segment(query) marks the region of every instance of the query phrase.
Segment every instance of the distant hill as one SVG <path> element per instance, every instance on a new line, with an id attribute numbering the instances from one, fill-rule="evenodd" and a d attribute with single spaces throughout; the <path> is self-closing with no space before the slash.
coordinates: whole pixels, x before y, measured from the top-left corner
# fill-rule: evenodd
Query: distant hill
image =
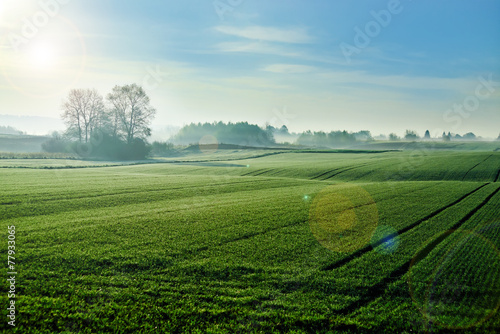
<path id="1" fill-rule="evenodd" d="M 23 116 L 14 115 L 0 114 L 0 126 L 9 127 L 9 126 L 30 135 L 46 135 L 51 133 L 54 131 L 63 131 L 65 128 L 63 121 L 61 119 L 48 117 L 37 116 L 21 115 Z"/>
<path id="2" fill-rule="evenodd" d="M 0 134 L 11 135 L 22 135 L 23 133 L 23 132 L 18 130 L 11 126 L 6 126 L 0 125 Z"/>

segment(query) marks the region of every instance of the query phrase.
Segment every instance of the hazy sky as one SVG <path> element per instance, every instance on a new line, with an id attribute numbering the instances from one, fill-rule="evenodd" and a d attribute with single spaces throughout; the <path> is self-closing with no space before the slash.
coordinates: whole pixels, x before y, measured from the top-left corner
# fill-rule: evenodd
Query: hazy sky
<path id="1" fill-rule="evenodd" d="M 133 83 L 143 84 L 158 112 L 154 125 L 183 125 L 191 122 L 246 121 L 257 124 L 286 125 L 293 131 L 346 129 L 350 131 L 369 130 L 374 134 L 395 132 L 402 136 L 405 129 L 414 129 L 422 135 L 427 128 L 433 134 L 448 131 L 463 133 L 471 131 L 486 137 L 497 137 L 500 131 L 500 80 L 500 1 L 418 0 L 385 1 L 323 0 L 181 0 L 134 1 L 116 0 L 0 0 L 0 114 L 59 117 L 61 102 L 71 88 L 96 88 L 105 96 L 114 85 Z"/>

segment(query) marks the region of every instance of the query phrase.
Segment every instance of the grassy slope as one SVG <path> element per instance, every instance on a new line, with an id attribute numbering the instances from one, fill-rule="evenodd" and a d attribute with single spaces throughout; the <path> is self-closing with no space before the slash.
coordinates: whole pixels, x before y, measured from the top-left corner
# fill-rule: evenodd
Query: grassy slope
<path id="1" fill-rule="evenodd" d="M 464 240 L 459 233 L 451 234 L 410 272 L 408 263 L 439 233 L 450 229 L 473 230 L 496 221 L 500 201 L 498 177 L 500 153 L 435 153 L 389 152 L 374 154 L 338 154 L 289 153 L 256 158 L 216 163 L 160 164 L 74 169 L 4 169 L 0 171 L 3 191 L 0 195 L 0 213 L 4 232 L 7 225 L 16 225 L 19 265 L 18 332 L 93 332 L 174 331 L 227 332 L 282 331 L 313 332 L 336 328 L 346 331 L 434 331 L 480 323 L 469 330 L 494 332 L 500 325 L 494 298 L 475 306 L 476 313 L 470 313 L 470 298 L 459 296 L 443 306 L 442 293 L 426 293 L 426 284 L 412 300 L 408 280 L 412 274 L 424 283 L 437 276 L 422 269 L 439 265 L 447 249 Z M 315 201 L 325 190 L 349 196 L 357 216 L 377 212 L 377 224 L 397 234 L 397 248 L 392 252 L 385 251 L 386 244 L 362 245 L 349 252 L 333 252 L 321 246 L 311 232 L 310 223 Z M 498 269 L 500 259 L 480 253 L 473 261 L 458 261 L 462 277 L 470 277 L 471 283 L 463 282 L 458 286 L 473 288 L 484 281 L 480 295 L 496 295 L 499 276 L 488 276 L 485 268 Z M 438 323 L 430 324 L 422 314 L 436 298 L 442 304 L 428 317 Z M 498 247 L 500 240 L 495 229 L 483 228 L 483 234 Z M 328 213 L 334 217 L 343 214 L 342 198 Z M 463 312 L 463 323 L 449 315 L 456 307 Z M 467 276 L 471 265 L 482 275 Z M 440 274 L 436 290 L 444 284 Z M 453 266 L 443 272 L 454 274 Z M 212 155 L 205 160 L 221 160 Z"/>

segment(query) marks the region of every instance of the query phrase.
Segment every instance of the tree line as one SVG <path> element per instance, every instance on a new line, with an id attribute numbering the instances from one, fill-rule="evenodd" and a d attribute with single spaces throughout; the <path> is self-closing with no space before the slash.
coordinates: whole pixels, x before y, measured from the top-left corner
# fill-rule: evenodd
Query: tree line
<path id="1" fill-rule="evenodd" d="M 322 131 L 312 132 L 309 130 L 300 134 L 297 140 L 297 144 L 309 146 L 332 146 L 345 145 L 354 143 L 358 141 L 372 141 L 373 138 L 370 132 L 366 130 L 361 131 L 352 133 L 345 131 L 332 131 L 328 133 Z"/>
<path id="2" fill-rule="evenodd" d="M 241 146 L 265 146 L 275 144 L 275 142 L 272 131 L 269 128 L 263 129 L 257 125 L 247 123 L 249 122 L 226 123 L 219 121 L 221 122 L 205 123 L 192 123 L 183 127 L 179 131 L 172 139 L 174 143 L 182 145 L 198 144 L 202 138 L 210 136 L 219 143 L 240 145 Z"/>
<path id="3" fill-rule="evenodd" d="M 304 146 L 323 147 L 338 147 L 353 144 L 357 142 L 369 142 L 375 140 L 370 131 L 364 130 L 356 132 L 340 131 L 333 131 L 329 132 L 308 130 L 301 133 L 290 133 L 285 125 L 279 128 L 268 125 L 263 127 L 245 122 L 232 123 L 216 122 L 210 123 L 192 123 L 181 128 L 177 134 L 170 139 L 173 143 L 179 145 L 194 145 L 200 143 L 204 137 L 211 136 L 213 140 L 220 144 L 233 144 L 243 146 L 267 146 L 277 144 L 276 137 L 289 140 L 295 144 Z M 394 141 L 402 141 L 433 140 L 428 129 L 422 138 L 415 130 L 406 130 L 405 134 L 401 137 L 392 132 L 385 140 Z M 461 136 L 457 134 L 443 133 L 443 137 L 433 138 L 446 141 L 451 140 L 474 140 L 478 138 L 472 133 L 468 133 Z"/>

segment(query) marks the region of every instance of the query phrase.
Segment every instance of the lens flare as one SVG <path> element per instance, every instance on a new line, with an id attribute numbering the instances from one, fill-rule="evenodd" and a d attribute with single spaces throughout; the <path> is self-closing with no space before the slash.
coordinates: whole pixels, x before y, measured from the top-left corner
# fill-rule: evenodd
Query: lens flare
<path id="1" fill-rule="evenodd" d="M 48 43 L 38 43 L 30 47 L 28 51 L 28 57 L 31 65 L 37 69 L 41 70 L 45 70 L 49 69 L 55 65 L 56 61 L 56 53 L 54 47 Z"/>
<path id="2" fill-rule="evenodd" d="M 397 250 L 399 246 L 401 241 L 399 236 L 396 230 L 390 226 L 384 225 L 379 225 L 375 231 L 371 239 L 371 243 L 376 252 L 387 255 L 393 253 Z"/>
<path id="3" fill-rule="evenodd" d="M 371 237 L 376 229 L 378 222 L 378 212 L 376 204 L 368 192 L 359 186 L 348 184 L 335 184 L 324 189 L 315 196 L 310 208 L 309 223 L 312 233 L 321 245 L 333 251 L 340 252 L 350 252 L 355 251 L 367 245 L 370 241 Z"/>

